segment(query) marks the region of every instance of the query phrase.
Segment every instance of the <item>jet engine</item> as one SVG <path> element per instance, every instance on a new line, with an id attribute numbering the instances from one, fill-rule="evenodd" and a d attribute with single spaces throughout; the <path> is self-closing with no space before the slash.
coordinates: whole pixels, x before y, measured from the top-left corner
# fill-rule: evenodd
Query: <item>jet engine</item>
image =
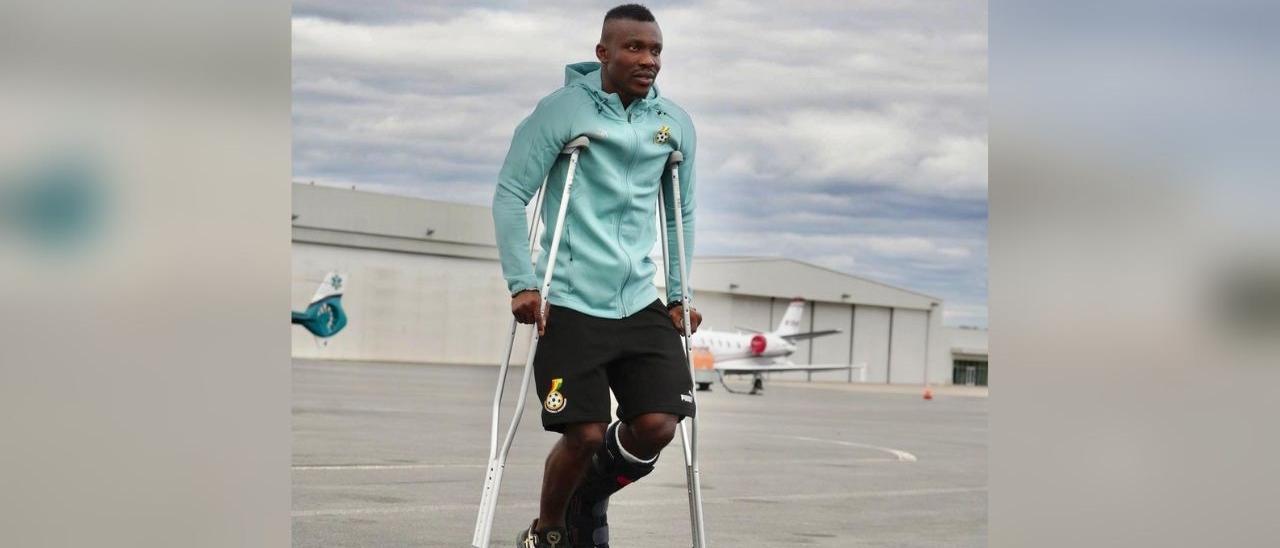
<path id="1" fill-rule="evenodd" d="M 763 354 L 767 346 L 767 338 L 762 334 L 755 334 L 750 341 L 750 352 L 754 355 L 758 356 Z"/>

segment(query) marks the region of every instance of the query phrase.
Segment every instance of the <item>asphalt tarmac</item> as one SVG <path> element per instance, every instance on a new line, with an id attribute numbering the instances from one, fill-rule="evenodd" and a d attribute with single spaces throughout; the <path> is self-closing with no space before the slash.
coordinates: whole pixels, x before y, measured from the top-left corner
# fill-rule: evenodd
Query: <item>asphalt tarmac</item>
<path id="1" fill-rule="evenodd" d="M 987 401 L 984 391 L 940 388 L 931 402 L 913 388 L 785 381 L 767 383 L 763 396 L 732 395 L 716 384 L 712 392 L 699 392 L 703 494 L 708 547 L 812 546 L 817 547 L 985 547 L 987 542 Z M 300 547 L 470 547 L 487 459 L 490 416 L 497 367 L 296 361 L 293 366 L 293 545 Z M 678 438 L 661 456 L 656 472 L 612 497 L 609 515 L 613 548 L 687 547 L 691 545 L 682 451 Z M 536 396 L 531 396 L 507 464 L 491 546 L 513 547 L 515 535 L 535 517 L 543 461 L 556 435 L 541 430 Z M 507 399 L 512 403 L 521 370 L 513 367 Z"/>

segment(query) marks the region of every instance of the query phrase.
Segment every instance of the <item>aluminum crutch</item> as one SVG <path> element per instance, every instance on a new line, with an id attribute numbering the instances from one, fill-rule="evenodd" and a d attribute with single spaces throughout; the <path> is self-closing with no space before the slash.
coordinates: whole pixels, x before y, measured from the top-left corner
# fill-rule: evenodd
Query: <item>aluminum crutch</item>
<path id="1" fill-rule="evenodd" d="M 498 445 L 498 435 L 500 406 L 509 366 L 518 324 L 513 317 L 511 324 L 509 341 L 503 362 L 501 366 L 493 404 L 488 468 L 472 541 L 472 548 L 487 548 L 490 543 L 493 521 L 505 463 L 521 419 L 533 372 L 533 363 L 539 339 L 535 323 L 523 375 L 521 387 L 511 422 L 501 446 Z M 552 278 L 571 190 L 581 150 L 588 147 L 589 141 L 586 136 L 580 136 L 567 144 L 560 153 L 569 155 L 568 169 L 555 224 L 544 277 L 540 290 L 541 306 L 537 316 L 545 317 Z M 531 251 L 544 204 L 547 185 L 545 178 L 535 203 L 535 211 L 530 230 L 530 243 Z"/>
<path id="2" fill-rule="evenodd" d="M 690 374 L 690 392 L 697 410 L 697 396 L 692 384 L 695 374 L 691 356 L 690 298 L 688 292 L 688 272 L 685 257 L 682 206 L 678 169 L 683 160 L 681 151 L 672 151 L 666 164 L 671 173 L 672 200 L 675 219 L 677 254 L 676 264 L 679 269 L 684 332 L 683 350 Z M 680 431 L 684 453 L 691 522 L 691 531 L 694 548 L 705 548 L 705 531 L 703 517 L 703 509 L 697 449 L 698 419 L 696 415 L 687 422 L 681 420 Z M 658 207 L 663 257 L 664 277 L 670 271 L 668 252 L 669 241 L 667 232 L 664 194 L 659 184 Z"/>
<path id="3" fill-rule="evenodd" d="M 508 341 L 499 373 L 493 404 L 488 468 L 477 520 L 473 534 L 472 546 L 480 546 L 482 527 L 491 523 L 491 517 L 486 514 L 493 512 L 489 502 L 492 497 L 496 501 L 496 486 L 500 479 L 504 463 L 498 461 L 498 438 L 500 411 L 500 403 L 503 396 L 512 352 L 519 323 L 513 316 L 510 322 Z M 533 217 L 531 221 L 528 235 L 530 252 L 532 256 L 536 243 L 547 182 L 545 177 L 535 198 Z M 527 392 L 528 375 L 522 379 L 523 392 Z M 517 412 L 514 420 L 519 420 L 521 414 Z M 522 399 L 520 409 L 524 408 Z"/>

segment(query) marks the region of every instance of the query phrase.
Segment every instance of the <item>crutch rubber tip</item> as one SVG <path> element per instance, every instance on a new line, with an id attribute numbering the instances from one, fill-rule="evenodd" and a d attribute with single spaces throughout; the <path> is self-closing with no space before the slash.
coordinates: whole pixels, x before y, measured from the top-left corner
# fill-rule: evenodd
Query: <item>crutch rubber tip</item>
<path id="1" fill-rule="evenodd" d="M 576 138 L 571 141 L 563 147 L 562 153 L 567 154 L 571 153 L 573 150 L 581 148 L 587 148 L 589 145 L 589 138 L 584 135 Z"/>
<path id="2" fill-rule="evenodd" d="M 678 164 L 682 163 L 683 159 L 683 154 L 679 151 L 673 151 L 670 155 L 667 164 L 668 167 Z"/>

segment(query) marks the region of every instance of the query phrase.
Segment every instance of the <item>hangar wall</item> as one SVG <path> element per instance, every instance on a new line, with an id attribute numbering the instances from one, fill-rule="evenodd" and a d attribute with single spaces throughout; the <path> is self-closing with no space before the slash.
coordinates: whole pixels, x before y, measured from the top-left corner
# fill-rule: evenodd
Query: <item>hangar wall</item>
<path id="1" fill-rule="evenodd" d="M 308 358 L 484 364 L 498 363 L 505 347 L 510 305 L 503 297 L 506 287 L 495 261 L 343 247 L 297 242 L 293 246 L 293 303 L 301 309 L 326 271 L 337 269 L 349 274 L 344 304 L 352 321 L 346 330 L 323 346 L 303 330 L 293 329 L 293 356 Z M 840 330 L 838 334 L 801 341 L 791 359 L 798 364 L 867 364 L 866 382 L 921 383 L 925 378 L 926 352 L 947 357 L 946 341 L 937 335 L 942 327 L 932 325 L 939 315 L 927 311 L 809 301 L 800 322 L 805 330 Z M 727 331 L 774 330 L 791 300 L 705 291 L 697 292 L 697 305 L 707 319 L 704 327 Z M 779 379 L 849 380 L 848 371 L 775 374 Z M 523 327 L 512 356 L 515 363 L 524 363 L 528 345 L 528 329 Z M 945 362 L 942 367 L 929 367 L 929 382 L 945 383 L 950 376 Z"/>
<path id="2" fill-rule="evenodd" d="M 301 310 L 326 272 L 336 269 L 349 274 L 343 301 L 351 321 L 346 329 L 323 346 L 302 329 L 293 329 L 293 356 L 307 358 L 444 363 L 495 364 L 501 361 L 510 323 L 509 303 L 492 239 L 492 223 L 488 208 L 294 184 L 293 307 Z M 692 277 L 696 303 L 706 319 L 704 327 L 725 331 L 774 330 L 794 295 L 810 297 L 800 324 L 804 331 L 836 329 L 841 333 L 799 342 L 790 360 L 798 364 L 867 364 L 867 383 L 949 383 L 952 377 L 949 344 L 942 334 L 940 301 L 929 296 L 788 259 L 729 257 L 699 257 Z M 789 379 L 848 380 L 848 371 L 776 374 Z M 521 327 L 512 361 L 522 365 L 527 354 L 529 327 Z"/>
<path id="3" fill-rule="evenodd" d="M 293 302 L 296 308 L 308 300 L 325 273 L 335 269 L 349 274 L 342 302 L 350 319 L 348 327 L 323 346 L 302 329 L 293 329 L 293 355 L 297 357 L 358 360 L 490 364 L 498 363 L 506 344 L 506 329 L 510 319 L 509 302 L 500 297 L 506 293 L 506 286 L 494 261 L 340 247 L 294 242 L 293 247 Z M 527 350 L 527 337 L 519 337 L 516 355 L 522 360 Z"/>
<path id="4" fill-rule="evenodd" d="M 854 304 L 808 301 L 800 323 L 805 331 L 839 330 L 840 333 L 799 342 L 791 358 L 794 363 L 822 365 L 849 364 L 866 364 L 865 382 L 872 383 L 917 384 L 925 383 L 947 384 L 951 375 L 946 362 L 946 341 L 935 335 L 942 329 L 939 312 Z M 856 369 L 851 372 L 845 371 L 776 373 L 769 375 L 775 378 L 825 380 L 862 380 L 862 373 Z M 769 299 L 773 315 L 772 320 L 759 322 L 774 327 L 773 321 L 781 317 L 789 303 L 789 299 Z M 734 296 L 735 302 L 752 301 L 752 297 Z"/>
<path id="5" fill-rule="evenodd" d="M 805 331 L 840 330 L 837 334 L 801 341 L 791 359 L 794 363 L 827 365 L 844 364 L 866 364 L 865 382 L 871 383 L 920 384 L 926 382 L 947 385 L 951 378 L 949 345 L 942 326 L 940 309 L 928 311 L 855 304 L 808 301 L 800 324 Z M 702 291 L 698 295 L 697 304 L 707 318 L 706 327 L 719 330 L 765 331 L 775 329 L 791 300 L 787 298 L 769 298 Z M 790 379 L 849 380 L 852 373 L 847 371 L 776 373 L 770 377 Z M 863 379 L 861 371 L 854 370 L 851 377 L 856 381 Z"/>
<path id="6" fill-rule="evenodd" d="M 303 330 L 292 330 L 294 357 L 383 361 L 494 364 L 500 362 L 510 318 L 504 283 L 496 261 L 342 247 L 296 242 L 293 246 L 293 303 L 301 309 L 326 271 L 337 269 L 349 275 L 343 302 L 352 321 L 344 332 L 323 346 Z M 791 359 L 798 364 L 867 364 L 867 383 L 923 383 L 929 334 L 939 328 L 930 325 L 938 314 L 927 311 L 809 301 L 800 322 L 803 330 L 840 330 L 838 334 L 801 341 Z M 703 327 L 727 331 L 774 330 L 791 299 L 736 295 L 703 290 L 697 293 L 696 304 L 707 320 Z M 773 374 L 778 379 L 849 380 L 849 371 Z M 513 363 L 523 364 L 528 346 L 528 328 L 522 326 L 513 355 Z M 929 382 L 949 383 L 950 375 L 944 364 L 943 368 L 930 367 Z"/>

